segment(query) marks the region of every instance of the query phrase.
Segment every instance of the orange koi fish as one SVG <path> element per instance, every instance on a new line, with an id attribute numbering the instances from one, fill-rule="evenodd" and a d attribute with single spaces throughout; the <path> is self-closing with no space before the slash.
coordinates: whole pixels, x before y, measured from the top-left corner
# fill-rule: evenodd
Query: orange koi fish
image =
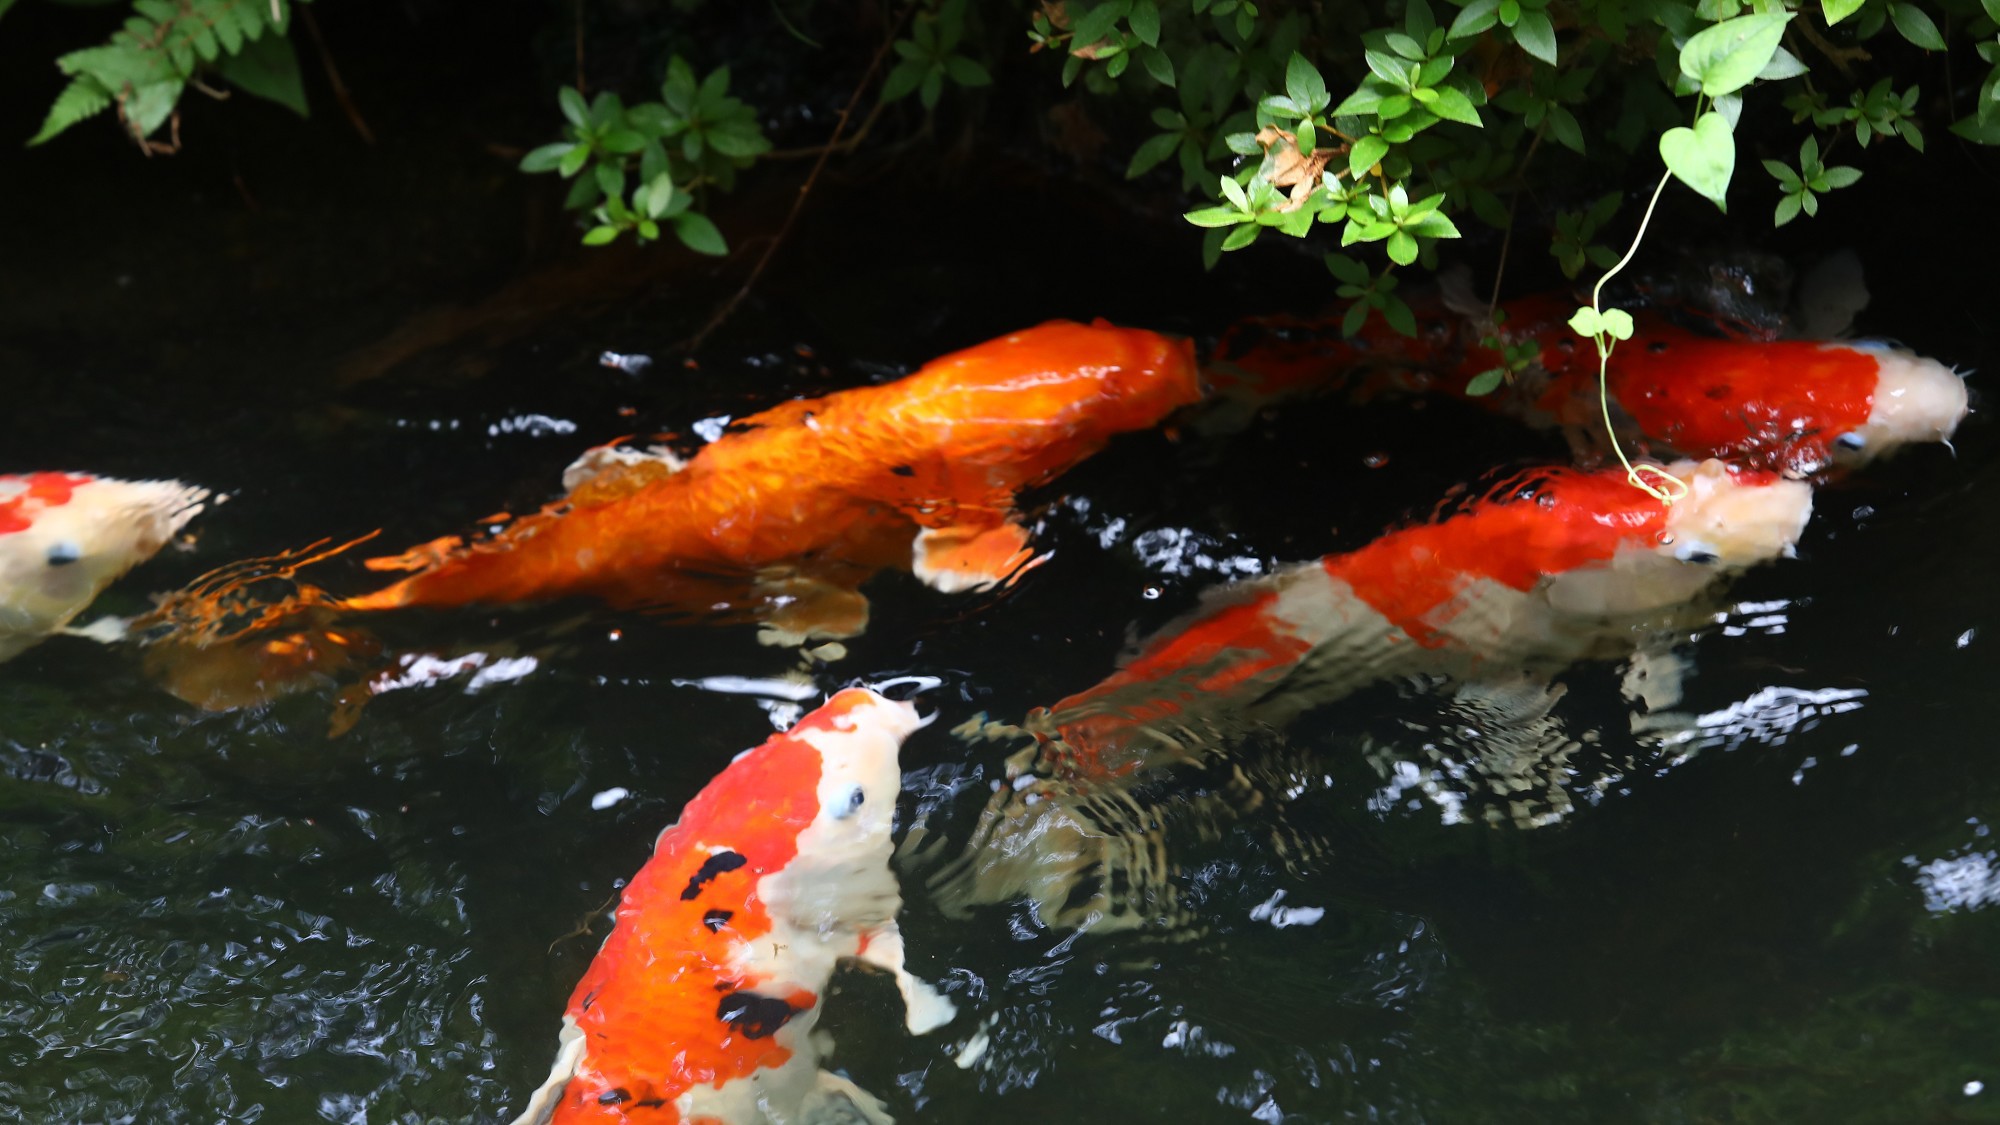
<path id="1" fill-rule="evenodd" d="M 689 802 L 678 821 L 659 835 L 654 854 L 623 891 L 614 928 L 573 993 L 564 1019 L 557 1062 L 515 1125 L 640 1123 L 726 1125 L 826 1122 L 888 1122 L 880 1103 L 851 1082 L 819 1068 L 826 1037 L 813 1031 L 831 975 L 843 960 L 871 965 L 895 974 L 912 1034 L 932 1030 L 953 1018 L 953 1004 L 905 971 L 898 884 L 890 869 L 892 816 L 900 789 L 898 754 L 903 739 L 921 725 L 913 706 L 849 688 L 784 732 L 740 756 Z"/>
<path id="2" fill-rule="evenodd" d="M 1963 380 L 1941 363 L 1880 343 L 1717 338 L 1688 331 L 1656 311 L 1639 310 L 1633 338 L 1615 346 L 1605 380 L 1617 417 L 1648 450 L 1700 458 L 1719 457 L 1799 476 L 1864 462 L 1907 444 L 1948 440 L 1969 408 Z M 1360 367 L 1377 369 L 1354 383 L 1357 392 L 1434 389 L 1461 396 L 1476 375 L 1506 364 L 1505 348 L 1532 345 L 1535 357 L 1529 370 L 1512 385 L 1476 400 L 1535 425 L 1563 427 L 1575 444 L 1602 429 L 1596 350 L 1566 325 L 1577 304 L 1564 294 L 1507 302 L 1500 328 L 1483 327 L 1435 302 L 1426 304 L 1418 337 L 1402 337 L 1373 317 L 1354 338 L 1343 338 L 1338 320 L 1288 321 L 1280 318 L 1241 322 L 1222 338 L 1209 377 L 1223 398 L 1255 403 L 1326 388 Z"/>
<path id="3" fill-rule="evenodd" d="M 936 360 L 902 380 L 784 404 L 749 418 L 689 459 L 596 449 L 565 473 L 566 497 L 484 539 L 445 538 L 367 564 L 371 569 L 413 572 L 387 587 L 346 599 L 308 591 L 296 601 L 351 612 L 506 603 L 589 595 L 622 607 L 674 607 L 709 616 L 757 615 L 774 642 L 854 635 L 866 627 L 867 601 L 853 587 L 880 568 L 904 567 L 943 592 L 977 590 L 1010 580 L 1035 561 L 1013 507 L 1019 490 L 1047 481 L 1099 450 L 1116 434 L 1148 427 L 1199 396 L 1192 344 L 1136 329 L 1053 321 Z M 228 603 L 238 588 L 230 578 L 206 584 L 164 615 L 184 636 L 242 608 Z M 251 566 L 245 577 L 264 578 L 272 568 Z"/>
<path id="4" fill-rule="evenodd" d="M 208 491 L 176 481 L 129 482 L 76 473 L 44 472 L 23 475 L 0 475 L 0 661 L 7 660 L 46 637 L 64 630 L 111 582 L 152 556 L 204 507 Z"/>
<path id="5" fill-rule="evenodd" d="M 1731 573 L 1790 554 L 1811 514 L 1811 491 L 1806 483 L 1710 460 L 1664 466 L 1689 492 L 1671 507 L 1628 485 L 1624 472 L 1551 469 L 1524 474 L 1443 518 L 1391 532 L 1363 548 L 1220 589 L 1189 617 L 1163 629 L 1106 681 L 1030 715 L 1021 728 L 989 728 L 988 734 L 1028 733 L 1036 742 L 1008 763 L 1016 784 L 997 793 L 963 858 L 935 879 L 939 901 L 954 909 L 1026 894 L 1055 925 L 1131 925 L 1148 916 L 1110 898 L 1110 887 L 1162 887 L 1159 845 L 1132 834 L 1149 821 L 1127 796 L 1134 782 L 1174 764 L 1200 763 L 1208 753 L 1191 734 L 1207 727 L 1281 729 L 1300 714 L 1387 679 L 1428 674 L 1470 685 L 1542 684 L 1532 698 L 1546 700 L 1552 677 L 1580 659 L 1632 658 L 1626 692 L 1654 709 L 1679 698 L 1670 647 L 1707 613 L 1697 597 Z M 1500 793 L 1515 797 L 1514 819 L 1526 825 L 1567 812 L 1567 795 L 1554 786 L 1565 746 L 1493 737 L 1493 760 L 1470 764 Z M 1518 708 L 1525 723 L 1545 717 L 1531 700 Z"/>

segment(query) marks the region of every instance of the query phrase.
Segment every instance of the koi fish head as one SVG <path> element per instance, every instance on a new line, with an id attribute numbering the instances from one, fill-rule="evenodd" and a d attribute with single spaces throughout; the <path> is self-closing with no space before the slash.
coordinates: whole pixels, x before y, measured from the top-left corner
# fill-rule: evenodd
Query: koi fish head
<path id="1" fill-rule="evenodd" d="M 1811 487 L 1802 481 L 1782 479 L 1776 473 L 1737 469 L 1717 459 L 1698 462 L 1679 461 L 1666 470 L 1687 485 L 1689 492 L 1669 508 L 1660 545 L 1678 561 L 1739 570 L 1791 555 L 1811 514 Z"/>
<path id="2" fill-rule="evenodd" d="M 1620 540 L 1607 556 L 1586 566 L 1547 572 L 1546 599 L 1560 614 L 1584 621 L 1668 612 L 1696 603 L 1697 596 L 1728 574 L 1791 555 L 1812 510 L 1810 485 L 1769 470 L 1746 470 L 1712 459 L 1678 462 L 1660 469 L 1686 485 L 1687 492 L 1668 506 L 1628 484 L 1621 469 L 1590 474 L 1591 489 L 1569 489 L 1572 501 L 1588 503 L 1592 521 Z"/>
<path id="3" fill-rule="evenodd" d="M 1192 342 L 1099 321 L 1091 325 L 1056 320 L 935 360 L 923 372 L 936 379 L 928 393 L 913 396 L 900 411 L 904 421 L 929 426 L 958 461 L 1028 464 L 1035 473 L 1066 466 L 1097 448 L 1113 434 L 1149 427 L 1173 410 L 1199 399 L 1199 377 Z"/>
<path id="4" fill-rule="evenodd" d="M 767 896 L 782 890 L 797 921 L 809 924 L 869 925 L 894 916 L 897 890 L 886 866 L 901 775 L 898 759 L 901 742 L 923 724 L 912 704 L 891 700 L 865 689 L 844 689 L 786 733 L 788 737 L 802 741 L 818 753 L 820 762 L 814 819 L 799 835 L 797 857 L 785 873 L 784 886 L 767 888 Z M 878 901 L 885 890 L 890 902 Z"/>
<path id="5" fill-rule="evenodd" d="M 1838 346 L 1873 356 L 1879 372 L 1865 422 L 1834 437 L 1834 463 L 1851 465 L 1878 457 L 1905 444 L 1948 441 L 1968 411 L 1968 393 L 1963 379 L 1942 363 L 1883 343 L 1860 342 Z"/>
<path id="6" fill-rule="evenodd" d="M 156 552 L 202 508 L 208 491 L 173 481 L 128 482 L 67 473 L 46 472 L 19 476 L 0 476 L 0 660 L 6 659 L 69 622 L 115 579 Z"/>

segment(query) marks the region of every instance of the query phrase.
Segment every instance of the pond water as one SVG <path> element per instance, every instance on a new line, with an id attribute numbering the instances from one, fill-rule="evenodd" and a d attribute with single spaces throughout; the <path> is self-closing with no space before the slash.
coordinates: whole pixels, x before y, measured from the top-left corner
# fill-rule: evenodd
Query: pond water
<path id="1" fill-rule="evenodd" d="M 1532 831 L 1443 822 L 1431 803 L 1382 799 L 1357 735 L 1437 728 L 1436 699 L 1391 683 L 1226 748 L 1296 786 L 1291 800 L 1199 832 L 1191 800 L 1162 796 L 1192 926 L 1178 934 L 1069 934 L 1008 903 L 948 918 L 905 873 L 911 966 L 960 1000 L 959 1022 L 925 1039 L 904 1036 L 886 980 L 843 976 L 827 1006 L 840 1066 L 906 1121 L 2000 1121 L 2000 762 L 1987 713 L 1999 630 L 2000 464 L 1990 426 L 1976 414 L 1955 449 L 1921 448 L 1823 489 L 1798 558 L 1744 576 L 1697 638 L 1684 709 L 1704 716 L 1708 746 L 1673 768 L 1641 769 L 1555 826 Z M 569 603 L 536 609 L 400 615 L 382 628 L 392 646 L 536 659 L 532 672 L 470 690 L 464 677 L 380 696 L 345 737 L 327 737 L 331 689 L 232 714 L 199 713 L 149 684 L 133 651 L 56 640 L 0 668 L 0 1121 L 488 1122 L 509 1119 L 547 1070 L 566 996 L 605 933 L 604 906 L 688 797 L 773 724 L 756 700 L 677 685 L 704 676 L 777 676 L 799 662 L 750 635 Z M 1053 316 L 1087 316 L 1213 335 L 1241 311 L 1314 304 L 1313 261 L 1204 276 L 1188 239 L 1075 198 L 1059 236 L 1016 208 L 1030 184 L 1001 181 L 932 206 L 934 238 L 882 239 L 901 202 L 836 183 L 746 308 L 687 365 L 665 360 L 637 377 L 598 365 L 602 350 L 667 356 L 741 276 L 612 256 L 581 274 L 412 294 L 389 233 L 332 267 L 316 303 L 305 266 L 372 223 L 278 186 L 252 219 L 211 195 L 199 237 L 157 244 L 128 224 L 42 260 L 61 281 L 8 321 L 0 471 L 65 468 L 196 480 L 233 497 L 196 521 L 197 543 L 134 572 L 97 609 L 125 613 L 219 563 L 380 528 L 391 547 L 466 529 L 484 513 L 542 503 L 577 450 L 630 432 L 677 431 L 796 395 L 888 378 L 944 351 Z M 1310 402 L 1273 413 L 1237 439 L 1135 434 L 1033 497 L 1053 559 L 1004 595 L 946 597 L 892 574 L 870 584 L 874 624 L 816 684 L 933 675 L 939 720 L 905 747 L 906 809 L 935 839 L 964 840 L 1010 746 L 962 741 L 948 729 L 980 712 L 1008 720 L 1101 679 L 1122 649 L 1228 575 L 1358 546 L 1491 468 L 1562 456 L 1561 444 L 1466 409 Z M 1910 288 L 1902 248 L 1877 231 L 1820 229 L 1859 247 L 1879 297 L 1861 325 L 1964 368 L 2000 365 L 1984 292 L 1936 277 Z M 1635 753 L 1611 673 L 1587 666 L 1566 677 L 1565 724 L 1602 733 L 1604 761 Z M 406 248 L 429 270 L 504 208 L 487 199 L 480 216 Z M 954 1066 L 956 1045 L 984 1026 L 993 1045 L 982 1067 Z M 364 588 L 358 565 L 339 559 L 319 576 L 335 588 Z"/>

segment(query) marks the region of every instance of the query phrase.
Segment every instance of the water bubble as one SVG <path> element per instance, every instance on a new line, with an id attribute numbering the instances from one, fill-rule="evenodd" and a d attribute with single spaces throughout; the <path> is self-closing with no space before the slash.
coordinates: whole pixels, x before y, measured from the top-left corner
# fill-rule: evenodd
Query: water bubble
<path id="1" fill-rule="evenodd" d="M 1675 542 L 1675 537 L 1670 533 L 1662 531 L 1656 535 L 1656 542 L 1660 545 L 1664 546 L 1671 545 Z"/>
<path id="2" fill-rule="evenodd" d="M 1148 600 L 1157 600 L 1164 592 L 1162 587 L 1158 585 L 1149 584 L 1142 589 L 1142 597 Z"/>
<path id="3" fill-rule="evenodd" d="M 1388 453 L 1377 451 L 1363 455 L 1362 464 L 1369 469 L 1379 469 L 1384 467 L 1388 464 L 1390 459 Z"/>
<path id="4" fill-rule="evenodd" d="M 1963 1090 L 1964 1094 L 1969 1097 L 1977 1095 L 1983 1091 L 1984 1087 L 1984 1083 L 1979 1080 L 1972 1080 L 1965 1083 Z"/>

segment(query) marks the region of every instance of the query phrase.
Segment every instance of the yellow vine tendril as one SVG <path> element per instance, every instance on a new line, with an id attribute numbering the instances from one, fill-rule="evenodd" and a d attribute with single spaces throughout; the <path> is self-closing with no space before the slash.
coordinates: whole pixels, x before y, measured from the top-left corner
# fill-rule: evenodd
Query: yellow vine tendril
<path id="1" fill-rule="evenodd" d="M 1691 491 L 1686 483 L 1655 465 L 1634 465 L 1623 451 L 1612 423 L 1608 390 L 1608 359 L 1615 344 L 1602 322 L 1601 290 L 1609 280 L 1627 266 L 1636 254 L 1660 197 L 1672 175 L 1671 170 L 1663 175 L 1653 194 L 1632 242 L 1624 256 L 1600 278 L 1593 290 L 1591 308 L 1600 322 L 1593 337 L 1600 359 L 1598 379 L 1601 411 L 1607 437 L 1615 454 L 1625 469 L 1630 484 L 1669 506 Z M 1649 474 L 1661 483 L 1656 484 L 1647 478 Z"/>

